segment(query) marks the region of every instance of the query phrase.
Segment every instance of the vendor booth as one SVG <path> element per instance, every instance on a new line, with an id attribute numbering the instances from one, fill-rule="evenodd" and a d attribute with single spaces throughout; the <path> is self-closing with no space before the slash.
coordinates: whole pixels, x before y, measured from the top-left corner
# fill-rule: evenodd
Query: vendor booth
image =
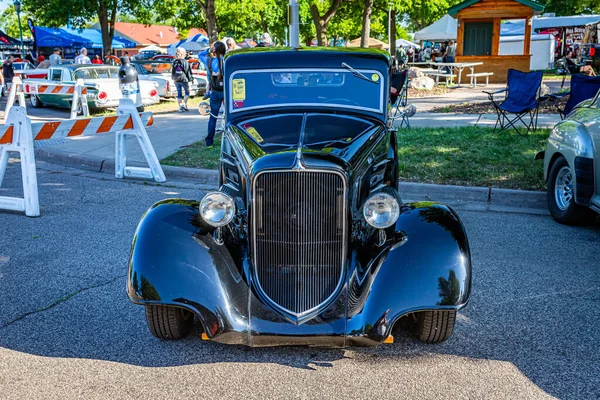
<path id="1" fill-rule="evenodd" d="M 536 2 L 529 0 L 468 0 L 449 8 L 449 14 L 457 17 L 457 39 L 456 62 L 484 62 L 485 70 L 494 73 L 490 78 L 490 82 L 506 82 L 508 69 L 514 69 L 526 72 L 530 70 L 531 52 L 532 18 L 543 11 L 544 6 Z M 520 54 L 501 55 L 500 50 L 501 21 L 509 19 L 522 19 L 526 20 L 524 36 L 523 47 Z"/>

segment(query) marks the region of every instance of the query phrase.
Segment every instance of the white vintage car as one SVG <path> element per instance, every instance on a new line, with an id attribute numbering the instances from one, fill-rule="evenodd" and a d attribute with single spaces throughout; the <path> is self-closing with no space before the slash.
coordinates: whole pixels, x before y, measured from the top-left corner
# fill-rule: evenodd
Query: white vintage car
<path id="1" fill-rule="evenodd" d="M 119 68 L 107 65 L 72 64 L 68 65 L 54 66 L 48 69 L 47 77 L 43 79 L 27 79 L 23 80 L 24 85 L 37 86 L 37 93 L 30 96 L 31 105 L 35 108 L 39 108 L 48 105 L 64 108 L 71 108 L 72 94 L 54 94 L 49 91 L 41 93 L 39 89 L 44 85 L 55 84 L 74 85 L 78 79 L 82 79 L 87 89 L 87 98 L 89 110 L 118 107 L 122 95 L 119 85 L 118 74 Z M 140 80 L 140 88 L 143 104 L 139 111 L 145 106 L 158 103 L 160 99 L 158 93 L 157 84 L 153 82 Z"/>
<path id="2" fill-rule="evenodd" d="M 150 60 L 146 61 L 136 61 L 132 62 L 136 69 L 140 80 L 144 80 L 153 81 L 158 83 L 158 87 L 157 89 L 161 98 L 172 98 L 177 96 L 177 92 L 175 83 L 171 76 L 172 64 L 172 60 Z M 194 75 L 194 81 L 189 85 L 190 96 L 193 97 L 199 94 L 203 94 L 206 90 L 206 79 L 198 76 Z"/>

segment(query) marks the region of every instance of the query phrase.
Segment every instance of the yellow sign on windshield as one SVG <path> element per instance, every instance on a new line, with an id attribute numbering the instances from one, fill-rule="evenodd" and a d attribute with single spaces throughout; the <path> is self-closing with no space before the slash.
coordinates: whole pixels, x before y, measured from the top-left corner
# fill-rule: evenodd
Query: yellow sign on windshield
<path id="1" fill-rule="evenodd" d="M 233 79 L 232 84 L 232 97 L 234 101 L 244 101 L 246 98 L 245 79 Z"/>

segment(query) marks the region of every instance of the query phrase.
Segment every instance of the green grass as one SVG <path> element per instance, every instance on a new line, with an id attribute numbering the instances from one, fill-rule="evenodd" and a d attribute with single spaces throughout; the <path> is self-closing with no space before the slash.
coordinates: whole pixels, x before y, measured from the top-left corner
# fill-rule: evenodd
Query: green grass
<path id="1" fill-rule="evenodd" d="M 196 168 L 211 169 L 217 169 L 219 164 L 221 143 L 221 135 L 215 135 L 214 146 L 211 148 L 206 148 L 204 141 L 194 143 L 162 160 L 161 159 L 161 164 L 166 165 Z"/>
<path id="2" fill-rule="evenodd" d="M 542 129 L 523 137 L 509 131 L 494 134 L 492 128 L 463 127 L 459 128 L 431 128 L 403 129 L 398 132 L 399 173 L 402 180 L 428 183 L 508 188 L 532 190 L 542 190 L 544 186 L 542 170 L 542 162 L 533 159 L 537 152 L 544 149 L 550 130 Z"/>
<path id="3" fill-rule="evenodd" d="M 399 172 L 401 180 L 414 182 L 536 190 L 544 190 L 542 163 L 533 159 L 537 152 L 544 149 L 550 130 L 542 129 L 525 137 L 519 136 L 514 132 L 507 131 L 494 134 L 492 128 L 461 127 L 459 128 L 423 128 L 403 129 L 398 131 Z M 163 160 L 163 164 L 196 168 L 214 169 L 218 168 L 221 137 L 216 137 L 215 146 L 208 150 L 202 141 L 195 143 Z"/>

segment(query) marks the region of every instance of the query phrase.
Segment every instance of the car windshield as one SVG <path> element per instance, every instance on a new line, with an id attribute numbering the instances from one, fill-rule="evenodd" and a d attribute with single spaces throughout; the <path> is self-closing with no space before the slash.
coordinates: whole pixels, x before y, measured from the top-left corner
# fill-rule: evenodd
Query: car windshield
<path id="1" fill-rule="evenodd" d="M 171 73 L 172 64 L 170 62 L 166 62 L 162 61 L 163 62 L 155 62 L 139 63 L 139 65 L 144 74 L 149 75 L 158 74 Z"/>
<path id="2" fill-rule="evenodd" d="M 295 69 L 293 70 L 268 70 L 238 71 L 231 75 L 230 82 L 229 108 L 234 112 L 277 106 L 311 106 L 345 108 L 349 108 L 382 113 L 384 93 L 383 76 L 378 70 L 358 70 L 365 77 L 360 77 L 345 69 Z"/>
<path id="3" fill-rule="evenodd" d="M 113 79 L 118 78 L 118 74 L 119 68 L 113 67 L 101 67 L 97 68 L 82 68 L 77 70 L 73 73 L 73 77 L 75 80 L 80 79 L 88 80 L 89 79 Z"/>

